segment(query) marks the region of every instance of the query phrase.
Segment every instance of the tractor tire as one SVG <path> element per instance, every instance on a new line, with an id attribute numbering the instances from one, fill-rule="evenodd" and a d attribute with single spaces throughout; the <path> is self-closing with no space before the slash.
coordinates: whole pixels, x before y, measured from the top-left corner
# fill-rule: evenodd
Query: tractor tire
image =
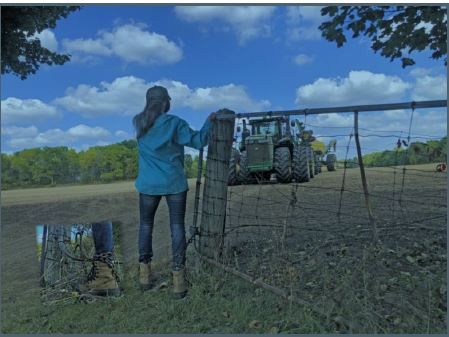
<path id="1" fill-rule="evenodd" d="M 314 178 L 315 174 L 314 163 L 314 157 L 312 148 L 309 146 L 307 146 L 307 157 L 309 166 L 310 178 Z"/>
<path id="2" fill-rule="evenodd" d="M 309 166 L 307 158 L 307 150 L 306 146 L 302 145 L 297 145 L 293 151 L 293 177 L 297 183 L 310 182 L 310 175 Z"/>
<path id="3" fill-rule="evenodd" d="M 250 173 L 248 169 L 247 162 L 247 155 L 246 151 L 242 151 L 240 155 L 240 168 L 237 176 L 238 178 L 239 183 L 244 184 L 248 184 L 252 183 L 252 181 Z"/>
<path id="4" fill-rule="evenodd" d="M 315 154 L 314 161 L 315 159 L 314 164 L 314 172 L 316 176 L 317 174 L 321 173 L 321 163 L 320 156 L 317 154 Z"/>
<path id="5" fill-rule="evenodd" d="M 239 181 L 238 177 L 239 167 L 239 153 L 236 149 L 232 149 L 232 151 L 229 164 L 228 177 L 228 186 L 238 185 Z"/>
<path id="6" fill-rule="evenodd" d="M 291 156 L 290 151 L 288 147 L 280 147 L 275 149 L 274 154 L 274 169 L 276 176 L 278 182 L 283 183 L 290 183 L 292 178 L 292 167 Z"/>
<path id="7" fill-rule="evenodd" d="M 328 171 L 335 171 L 336 155 L 334 154 L 328 154 L 326 160 L 326 164 Z"/>

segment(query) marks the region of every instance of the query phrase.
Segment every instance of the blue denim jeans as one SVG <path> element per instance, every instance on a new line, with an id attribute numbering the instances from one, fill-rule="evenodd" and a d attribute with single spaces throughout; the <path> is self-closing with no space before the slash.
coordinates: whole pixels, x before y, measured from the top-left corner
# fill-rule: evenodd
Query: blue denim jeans
<path id="1" fill-rule="evenodd" d="M 113 248 L 112 221 L 102 221 L 104 222 L 92 223 L 92 231 L 95 248 L 96 254 L 98 255 L 103 253 L 112 252 Z"/>
<path id="2" fill-rule="evenodd" d="M 186 259 L 185 255 L 186 247 L 185 227 L 184 220 L 185 216 L 187 191 L 181 193 L 165 195 L 165 197 L 169 210 L 173 264 L 173 270 L 179 270 L 183 268 Z M 155 214 L 162 196 L 139 194 L 140 219 L 139 238 L 139 262 L 150 262 L 153 255 L 152 244 L 152 237 Z"/>

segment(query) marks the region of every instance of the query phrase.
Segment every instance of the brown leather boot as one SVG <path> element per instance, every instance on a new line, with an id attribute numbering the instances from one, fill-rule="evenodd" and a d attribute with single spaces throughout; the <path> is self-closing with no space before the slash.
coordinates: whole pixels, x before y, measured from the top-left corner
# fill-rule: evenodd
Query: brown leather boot
<path id="1" fill-rule="evenodd" d="M 177 299 L 181 299 L 185 297 L 187 293 L 187 282 L 185 278 L 185 268 L 180 269 L 182 270 L 176 271 L 172 271 L 173 275 L 173 288 L 174 298 Z"/>
<path id="2" fill-rule="evenodd" d="M 95 255 L 91 270 L 87 278 L 86 284 L 80 287 L 81 292 L 90 293 L 88 294 L 99 296 L 120 296 L 120 289 L 117 281 L 117 277 L 114 271 L 113 267 L 112 253 L 103 253 L 105 254 Z"/>
<path id="3" fill-rule="evenodd" d="M 151 276 L 151 264 L 150 262 L 146 263 L 140 262 L 139 265 L 139 285 L 141 290 L 149 290 L 152 286 L 150 278 Z"/>

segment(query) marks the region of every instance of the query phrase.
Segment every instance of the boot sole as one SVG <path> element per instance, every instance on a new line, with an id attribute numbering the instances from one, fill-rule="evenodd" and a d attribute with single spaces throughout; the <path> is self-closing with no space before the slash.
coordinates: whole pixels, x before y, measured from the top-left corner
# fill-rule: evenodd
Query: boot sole
<path id="1" fill-rule="evenodd" d="M 91 290 L 87 293 L 96 296 L 102 296 L 109 297 L 120 296 L 121 293 L 119 288 L 114 288 L 110 289 L 101 289 Z"/>

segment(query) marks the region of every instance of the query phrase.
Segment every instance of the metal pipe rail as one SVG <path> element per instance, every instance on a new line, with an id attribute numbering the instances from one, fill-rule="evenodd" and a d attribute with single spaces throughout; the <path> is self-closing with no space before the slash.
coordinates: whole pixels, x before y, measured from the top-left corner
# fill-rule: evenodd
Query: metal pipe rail
<path id="1" fill-rule="evenodd" d="M 430 101 L 417 101 L 398 103 L 377 104 L 365 105 L 361 105 L 337 107 L 301 109 L 295 110 L 286 110 L 276 111 L 258 112 L 236 113 L 235 115 L 221 114 L 217 114 L 217 119 L 224 120 L 238 118 L 245 118 L 270 116 L 280 116 L 303 115 L 313 115 L 333 113 L 341 113 L 373 111 L 379 111 L 394 110 L 407 109 L 438 108 L 447 107 L 447 100 L 432 100 Z"/>

